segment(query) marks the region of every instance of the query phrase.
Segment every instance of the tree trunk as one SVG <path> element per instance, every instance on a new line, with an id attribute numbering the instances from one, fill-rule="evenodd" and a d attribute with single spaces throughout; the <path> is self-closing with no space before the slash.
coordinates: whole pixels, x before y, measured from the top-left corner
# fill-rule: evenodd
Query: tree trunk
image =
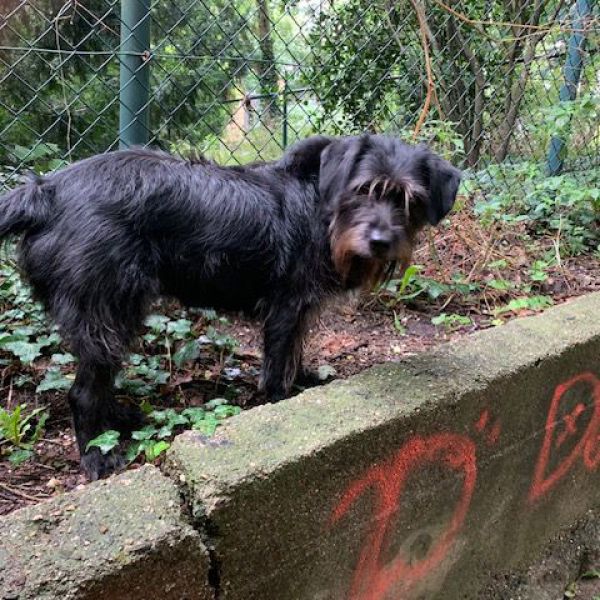
<path id="1" fill-rule="evenodd" d="M 518 117 L 521 104 L 525 94 L 537 48 L 539 44 L 547 34 L 548 30 L 542 30 L 536 34 L 532 34 L 530 28 L 520 27 L 515 33 L 515 40 L 509 56 L 510 82 L 514 73 L 520 52 L 522 52 L 522 67 L 519 76 L 512 83 L 506 99 L 503 118 L 498 129 L 498 144 L 494 151 L 494 160 L 499 163 L 506 159 Z M 546 2 L 542 0 L 536 0 L 532 14 L 526 24 L 536 26 L 540 24 L 541 18 Z M 554 13 L 549 22 L 552 23 L 557 17 L 565 0 L 560 0 L 555 9 Z M 521 33 L 528 39 L 522 44 Z M 522 7 L 518 15 L 522 14 Z"/>
<path id="2" fill-rule="evenodd" d="M 275 63 L 274 54 L 274 48 L 272 36 L 272 23 L 270 18 L 268 0 L 257 0 L 258 16 L 258 40 L 261 53 L 261 62 L 257 63 L 255 70 L 259 79 L 260 93 L 265 97 L 261 99 L 261 103 L 265 108 L 262 113 L 263 117 L 268 123 L 279 114 L 278 107 L 278 76 Z"/>

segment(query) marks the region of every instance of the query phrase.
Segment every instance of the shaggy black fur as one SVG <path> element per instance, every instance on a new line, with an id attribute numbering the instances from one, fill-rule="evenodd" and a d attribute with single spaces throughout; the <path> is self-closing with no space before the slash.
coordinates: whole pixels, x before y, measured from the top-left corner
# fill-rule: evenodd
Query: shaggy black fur
<path id="1" fill-rule="evenodd" d="M 157 151 L 135 149 L 94 156 L 48 176 L 36 178 L 0 198 L 0 236 L 21 233 L 20 264 L 37 297 L 42 300 L 79 360 L 78 374 L 69 395 L 83 468 L 91 479 L 100 478 L 121 465 L 117 454 L 103 456 L 96 448 L 86 452 L 87 442 L 109 427 L 126 433 L 139 425 L 141 414 L 114 401 L 112 383 L 152 301 L 161 295 L 175 297 L 187 305 L 243 310 L 264 320 L 264 359 L 261 384 L 271 402 L 285 397 L 301 367 L 302 343 L 309 316 L 315 313 L 326 298 L 352 288 L 367 287 L 383 277 L 397 261 L 407 266 L 416 232 L 428 222 L 435 225 L 453 206 L 460 177 L 459 171 L 424 147 L 414 147 L 384 136 L 366 135 L 336 139 L 318 136 L 299 142 L 274 163 L 225 168 L 207 161 L 188 161 Z"/>

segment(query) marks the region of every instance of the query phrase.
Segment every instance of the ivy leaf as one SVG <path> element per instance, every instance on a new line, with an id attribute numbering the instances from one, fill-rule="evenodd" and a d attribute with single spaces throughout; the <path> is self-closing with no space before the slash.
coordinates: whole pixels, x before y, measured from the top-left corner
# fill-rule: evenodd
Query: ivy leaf
<path id="1" fill-rule="evenodd" d="M 502 279 L 493 279 L 486 282 L 486 285 L 491 288 L 496 290 L 503 291 L 510 289 L 511 285 L 509 281 Z"/>
<path id="2" fill-rule="evenodd" d="M 120 433 L 115 430 L 107 430 L 89 442 L 86 447 L 86 452 L 92 447 L 98 447 L 102 454 L 106 454 L 116 447 L 119 443 Z"/>
<path id="3" fill-rule="evenodd" d="M 170 443 L 163 441 L 159 441 L 148 446 L 144 448 L 145 453 L 147 461 L 152 461 L 156 459 L 160 454 L 164 452 L 170 447 Z"/>
<path id="4" fill-rule="evenodd" d="M 44 344 L 37 343 L 33 343 L 22 341 L 16 341 L 4 344 L 4 347 L 18 358 L 23 363 L 31 363 L 41 355 L 41 349 Z"/>
<path id="5" fill-rule="evenodd" d="M 199 407 L 191 407 L 182 411 L 182 415 L 186 417 L 192 425 L 204 419 L 206 413 L 204 409 Z"/>
<path id="6" fill-rule="evenodd" d="M 68 378 L 57 368 L 49 368 L 46 373 L 44 378 L 36 388 L 36 393 L 52 390 L 66 390 L 70 388 L 74 380 Z"/>
<path id="7" fill-rule="evenodd" d="M 173 354 L 172 359 L 174 364 L 180 369 L 186 362 L 194 360 L 199 357 L 200 353 L 200 349 L 196 340 L 192 340 L 185 343 L 179 347 L 177 351 Z"/>
<path id="8" fill-rule="evenodd" d="M 227 405 L 222 405 L 215 408 L 214 413 L 216 418 L 222 419 L 239 414 L 241 412 L 241 408 L 237 406 Z"/>
<path id="9" fill-rule="evenodd" d="M 148 440 L 152 438 L 158 431 L 158 429 L 152 425 L 148 425 L 143 428 L 132 433 L 132 439 L 140 441 L 144 440 Z"/>
<path id="10" fill-rule="evenodd" d="M 218 406 L 223 405 L 228 403 L 228 400 L 226 398 L 222 398 L 218 397 L 220 398 L 215 398 L 204 404 L 204 408 L 209 410 L 213 410 L 214 409 Z"/>
<path id="11" fill-rule="evenodd" d="M 51 355 L 51 359 L 54 364 L 61 365 L 65 365 L 73 363 L 76 361 L 75 357 L 69 353 L 58 353 Z"/>
<path id="12" fill-rule="evenodd" d="M 138 441 L 136 442 L 132 442 L 127 449 L 126 454 L 125 452 L 125 457 L 128 462 L 133 462 L 139 455 L 142 451 L 142 442 Z"/>
<path id="13" fill-rule="evenodd" d="M 145 325 L 152 329 L 156 333 L 160 333 L 165 331 L 167 324 L 169 320 L 166 316 L 162 315 L 155 314 L 147 317 L 145 321 Z"/>
<path id="14" fill-rule="evenodd" d="M 192 321 L 186 319 L 180 319 L 176 321 L 170 321 L 167 325 L 167 333 L 173 335 L 174 338 L 179 339 L 183 339 L 191 334 Z"/>
<path id="15" fill-rule="evenodd" d="M 14 451 L 9 455 L 8 459 L 11 464 L 15 466 L 19 466 L 20 465 L 27 460 L 33 455 L 33 450 L 20 448 Z"/>
<path id="16" fill-rule="evenodd" d="M 193 429 L 199 431 L 204 434 L 211 437 L 214 433 L 219 423 L 215 420 L 204 420 L 197 423 L 193 426 Z"/>

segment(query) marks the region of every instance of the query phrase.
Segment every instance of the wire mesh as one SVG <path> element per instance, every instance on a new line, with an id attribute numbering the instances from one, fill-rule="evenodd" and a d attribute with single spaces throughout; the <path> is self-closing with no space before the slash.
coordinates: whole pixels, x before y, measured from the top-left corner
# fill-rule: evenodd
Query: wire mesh
<path id="1" fill-rule="evenodd" d="M 154 0 L 150 2 L 151 42 L 142 60 L 150 69 L 150 80 L 141 103 L 147 113 L 148 143 L 177 152 L 200 151 L 225 164 L 276 158 L 285 146 L 312 133 L 352 134 L 367 131 L 392 133 L 408 140 L 429 142 L 435 149 L 477 176 L 493 178 L 496 186 L 515 186 L 514 174 L 545 166 L 552 136 L 564 140 L 560 165 L 566 171 L 583 173 L 600 166 L 600 69 L 598 9 L 586 0 L 499 0 L 473 1 L 412 0 L 396 3 L 385 0 Z M 119 69 L 124 56 L 118 0 L 5 0 L 0 5 L 0 188 L 13 186 L 25 170 L 47 171 L 91 154 L 115 149 L 119 143 Z M 559 101 L 568 63 L 568 44 L 576 33 L 582 34 L 582 68 L 573 102 Z"/>

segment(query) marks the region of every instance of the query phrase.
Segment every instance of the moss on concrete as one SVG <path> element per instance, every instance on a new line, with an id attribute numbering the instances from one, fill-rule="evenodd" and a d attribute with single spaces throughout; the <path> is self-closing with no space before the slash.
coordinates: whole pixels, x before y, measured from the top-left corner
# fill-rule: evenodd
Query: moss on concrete
<path id="1" fill-rule="evenodd" d="M 147 466 L 89 486 L 41 504 L 20 510 L 0 519 L 0 599 L 75 600 L 170 598 L 174 600 L 212 598 L 207 587 L 207 560 L 197 532 L 182 520 L 179 489 L 152 466 Z"/>

